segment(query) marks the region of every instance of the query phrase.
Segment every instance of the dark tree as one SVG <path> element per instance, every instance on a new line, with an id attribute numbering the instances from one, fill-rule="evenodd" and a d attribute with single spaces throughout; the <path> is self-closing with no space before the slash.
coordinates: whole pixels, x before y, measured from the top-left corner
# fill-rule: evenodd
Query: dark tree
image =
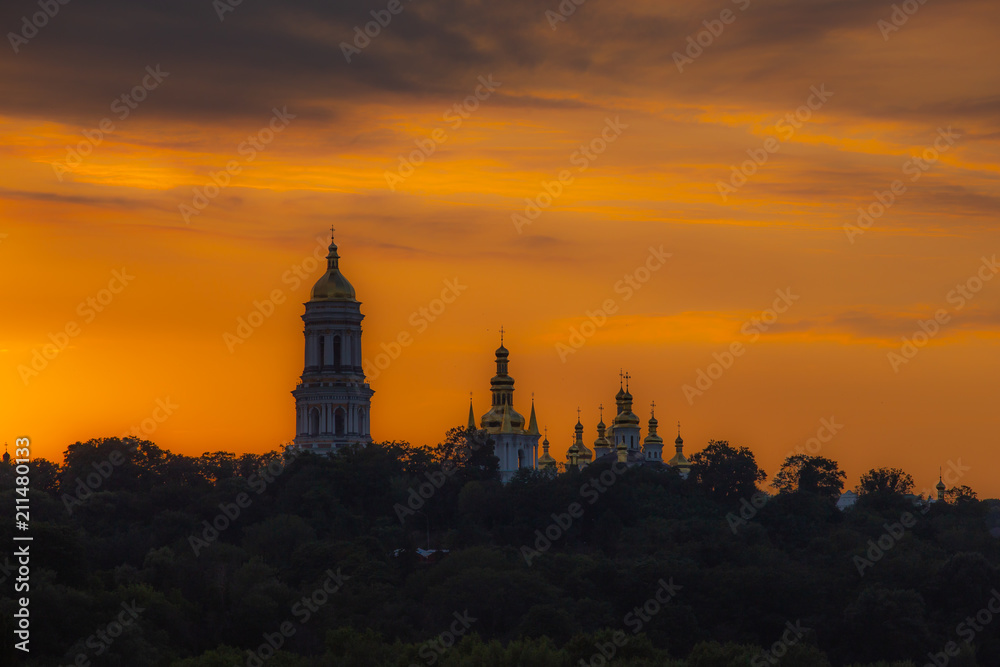
<path id="1" fill-rule="evenodd" d="M 839 496 L 843 490 L 846 473 L 839 469 L 838 463 L 825 457 L 804 455 L 793 455 L 786 459 L 771 485 L 781 493 L 799 492 L 816 494 L 833 497 Z"/>
<path id="2" fill-rule="evenodd" d="M 912 492 L 914 481 L 909 474 L 897 468 L 884 468 L 871 469 L 862 476 L 857 491 L 859 495 L 884 494 L 891 494 L 904 495 Z"/>
<path id="3" fill-rule="evenodd" d="M 966 485 L 949 488 L 945 493 L 945 500 L 951 503 L 960 504 L 974 502 L 978 501 L 978 495 L 973 489 Z"/>
<path id="4" fill-rule="evenodd" d="M 458 473 L 457 478 L 463 481 L 499 479 L 499 460 L 494 453 L 494 444 L 485 431 L 463 427 L 459 427 L 448 430 L 444 442 L 440 443 L 433 449 L 432 456 L 442 467 L 455 469 Z"/>
<path id="5" fill-rule="evenodd" d="M 758 491 L 756 484 L 766 478 L 766 474 L 757 464 L 753 452 L 746 447 L 734 448 L 726 441 L 711 440 L 705 449 L 692 455 L 690 477 L 702 487 L 709 495 L 722 502 L 737 501 L 742 498 L 748 498 Z"/>

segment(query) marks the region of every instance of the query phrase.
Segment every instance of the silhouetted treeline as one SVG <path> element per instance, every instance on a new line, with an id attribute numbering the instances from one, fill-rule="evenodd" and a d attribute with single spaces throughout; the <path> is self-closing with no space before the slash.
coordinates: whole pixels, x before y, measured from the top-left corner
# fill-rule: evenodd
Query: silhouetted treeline
<path id="1" fill-rule="evenodd" d="M 1000 546 L 989 530 L 998 509 L 965 489 L 949 503 L 915 504 L 899 471 L 871 471 L 856 507 L 841 512 L 835 504 L 844 477 L 832 460 L 792 456 L 777 476 L 772 496 L 757 491 L 764 478 L 748 450 L 714 442 L 693 457 L 689 480 L 666 467 L 599 464 L 554 475 L 525 470 L 508 485 L 499 484 L 496 459 L 483 433 L 455 429 L 434 449 L 387 442 L 328 458 L 307 453 L 174 455 L 145 440 L 108 438 L 69 446 L 61 465 L 38 459 L 31 464 L 31 654 L 13 650 L 12 521 L 0 528 L 2 664 L 215 667 L 264 664 L 275 667 L 453 665 L 501 666 L 662 665 L 677 667 L 892 665 L 1000 665 L 1000 601 Z M 0 501 L 13 515 L 15 471 L 7 463 L 0 466 Z"/>

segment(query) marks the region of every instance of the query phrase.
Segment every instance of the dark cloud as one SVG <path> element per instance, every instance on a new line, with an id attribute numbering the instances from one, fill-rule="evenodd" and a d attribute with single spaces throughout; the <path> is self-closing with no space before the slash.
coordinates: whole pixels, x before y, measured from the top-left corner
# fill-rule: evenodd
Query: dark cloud
<path id="1" fill-rule="evenodd" d="M 865 0 L 753 0 L 744 12 L 732 1 L 665 11 L 658 4 L 587 2 L 553 31 L 544 13 L 558 2 L 463 0 L 402 0 L 404 9 L 348 65 L 339 44 L 354 40 L 354 28 L 373 20 L 370 12 L 384 10 L 386 2 L 244 0 L 220 21 L 214 3 L 204 0 L 133 2 L 126 0 L 73 1 L 66 5 L 15 55 L 9 47 L 0 60 L 0 80 L 6 93 L 0 101 L 0 113 L 71 121 L 86 126 L 106 114 L 109 103 L 141 80 L 146 65 L 161 65 L 171 77 L 143 106 L 144 115 L 217 122 L 236 117 L 256 117 L 276 105 L 294 107 L 301 118 L 330 122 L 342 111 L 368 98 L 398 103 L 429 98 L 459 99 L 473 88 L 477 76 L 491 72 L 513 84 L 498 93 L 498 105 L 574 107 L 594 89 L 606 94 L 641 94 L 652 87 L 688 99 L 724 99 L 743 104 L 770 94 L 789 104 L 801 96 L 802 81 L 820 82 L 827 76 L 863 76 L 871 64 L 859 60 L 848 66 L 839 63 L 854 45 L 835 36 L 859 30 L 881 43 L 875 24 L 888 10 Z M 716 19 L 724 8 L 735 12 L 737 19 L 683 76 L 675 68 L 671 54 L 685 47 L 685 38 L 704 29 L 702 21 Z M 979 96 L 900 106 L 912 113 L 986 116 L 996 110 L 997 98 Z M 37 4 L 23 1 L 7 4 L 0 14 L 0 26 L 19 31 L 22 16 L 37 12 Z M 854 105 L 874 112 L 889 103 L 863 102 L 859 96 Z M 978 0 L 954 0 L 947 10 L 983 4 Z"/>
<path id="2" fill-rule="evenodd" d="M 119 197 L 75 195 L 66 195 L 48 192 L 30 191 L 4 188 L 0 187 L 0 199 L 8 199 L 71 204 L 113 209 L 153 209 L 166 210 L 161 203 L 143 200 Z"/>

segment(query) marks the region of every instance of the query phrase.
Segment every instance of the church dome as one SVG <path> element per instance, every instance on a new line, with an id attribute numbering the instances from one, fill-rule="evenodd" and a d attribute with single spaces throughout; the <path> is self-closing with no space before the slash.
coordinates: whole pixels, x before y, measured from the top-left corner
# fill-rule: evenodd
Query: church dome
<path id="1" fill-rule="evenodd" d="M 332 236 L 327 257 L 328 263 L 328 271 L 313 285 L 310 301 L 356 301 L 356 293 L 354 288 L 339 270 L 339 256 L 337 246 Z"/>
<path id="2" fill-rule="evenodd" d="M 312 289 L 311 296 L 311 300 L 316 301 L 356 301 L 356 294 L 354 289 L 350 282 L 337 270 L 329 271 L 319 279 Z"/>

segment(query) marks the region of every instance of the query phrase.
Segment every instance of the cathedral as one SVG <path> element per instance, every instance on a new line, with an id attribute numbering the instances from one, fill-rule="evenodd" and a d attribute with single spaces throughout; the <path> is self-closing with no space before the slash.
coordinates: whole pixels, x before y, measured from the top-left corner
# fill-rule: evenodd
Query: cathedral
<path id="1" fill-rule="evenodd" d="M 508 374 L 508 361 L 509 353 L 503 344 L 503 334 L 501 328 L 501 345 L 496 351 L 496 374 L 490 381 L 491 386 L 492 404 L 490 410 L 481 418 L 479 427 L 475 425 L 474 411 L 470 399 L 469 418 L 469 429 L 484 429 L 494 443 L 494 453 L 498 457 L 500 474 L 503 482 L 509 481 L 520 468 L 537 468 L 539 463 L 538 450 L 538 440 L 541 435 L 538 428 L 533 398 L 529 422 L 513 408 L 514 379 Z"/>
<path id="2" fill-rule="evenodd" d="M 599 407 L 601 415 L 597 428 L 597 438 L 593 444 L 593 450 L 587 447 L 583 439 L 584 427 L 579 417 L 575 429 L 575 437 L 567 452 L 567 465 L 573 467 L 583 467 L 597 461 L 624 463 L 628 465 L 663 465 L 663 439 L 658 434 L 658 421 L 655 417 L 655 402 L 651 403 L 651 408 L 646 437 L 641 439 L 640 419 L 632 411 L 633 398 L 628 387 L 629 374 L 622 374 L 620 388 L 616 396 L 617 413 L 611 425 L 607 426 L 603 420 L 603 405 Z M 683 441 L 680 435 L 678 422 L 678 435 L 675 441 L 675 454 L 665 464 L 677 469 L 683 478 L 687 478 L 691 466 L 683 453 Z"/>
<path id="3" fill-rule="evenodd" d="M 533 398 L 530 417 L 527 421 L 513 407 L 514 379 L 508 374 L 509 352 L 503 344 L 503 332 L 501 328 L 501 345 L 496 351 L 496 374 L 491 380 L 492 406 L 476 425 L 474 409 L 470 400 L 468 429 L 484 430 L 494 442 L 502 481 L 507 482 L 522 468 L 558 471 L 558 462 L 549 453 L 550 444 L 546 435 L 542 443 L 543 454 L 538 456 L 538 441 L 540 436 Z M 648 422 L 646 438 L 642 438 L 639 417 L 632 412 L 633 397 L 628 389 L 629 374 L 622 374 L 619 392 L 616 396 L 617 413 L 610 427 L 603 422 L 603 406 L 600 407 L 601 417 L 597 427 L 597 437 L 591 450 L 584 442 L 584 429 L 579 410 L 572 443 L 568 449 L 566 467 L 579 469 L 596 461 L 624 463 L 629 466 L 640 465 L 663 466 L 663 439 L 657 434 L 658 422 L 655 417 L 655 403 L 651 404 L 651 416 Z M 689 475 L 690 464 L 683 453 L 683 444 L 678 425 L 678 435 L 675 441 L 675 453 L 665 464 L 677 469 L 684 479 Z"/>
<path id="4" fill-rule="evenodd" d="M 338 248 L 331 234 L 326 271 L 313 286 L 303 314 L 305 351 L 303 373 L 292 394 L 295 400 L 296 420 L 295 448 L 329 454 L 351 445 L 367 445 L 371 442 L 370 421 L 372 390 L 366 380 L 362 360 L 362 312 L 353 287 L 340 270 Z M 533 397 L 528 419 L 514 409 L 514 379 L 508 374 L 509 352 L 503 343 L 502 328 L 500 346 L 495 353 L 496 373 L 490 382 L 491 406 L 477 423 L 470 399 L 468 428 L 485 431 L 493 442 L 502 481 L 507 482 L 522 468 L 556 471 L 560 465 L 549 453 L 548 436 L 541 442 L 543 453 L 539 457 L 539 430 Z M 652 403 L 646 437 L 642 438 L 639 418 L 632 410 L 633 398 L 628 388 L 629 374 L 621 374 L 620 391 L 616 394 L 617 413 L 609 427 L 603 421 L 603 405 L 592 450 L 584 441 L 584 430 L 579 411 L 572 442 L 567 453 L 566 468 L 581 468 L 598 461 L 675 467 L 685 478 L 690 469 L 678 428 L 674 457 L 663 463 L 664 442 L 657 432 L 658 424 Z"/>
<path id="5" fill-rule="evenodd" d="M 340 271 L 338 248 L 331 234 L 326 270 L 313 287 L 303 315 L 305 347 L 304 371 L 292 394 L 295 398 L 296 420 L 295 447 L 328 454 L 348 445 L 366 445 L 370 443 L 370 409 L 373 392 L 367 382 L 362 368 L 361 323 L 363 318 L 354 288 Z"/>

